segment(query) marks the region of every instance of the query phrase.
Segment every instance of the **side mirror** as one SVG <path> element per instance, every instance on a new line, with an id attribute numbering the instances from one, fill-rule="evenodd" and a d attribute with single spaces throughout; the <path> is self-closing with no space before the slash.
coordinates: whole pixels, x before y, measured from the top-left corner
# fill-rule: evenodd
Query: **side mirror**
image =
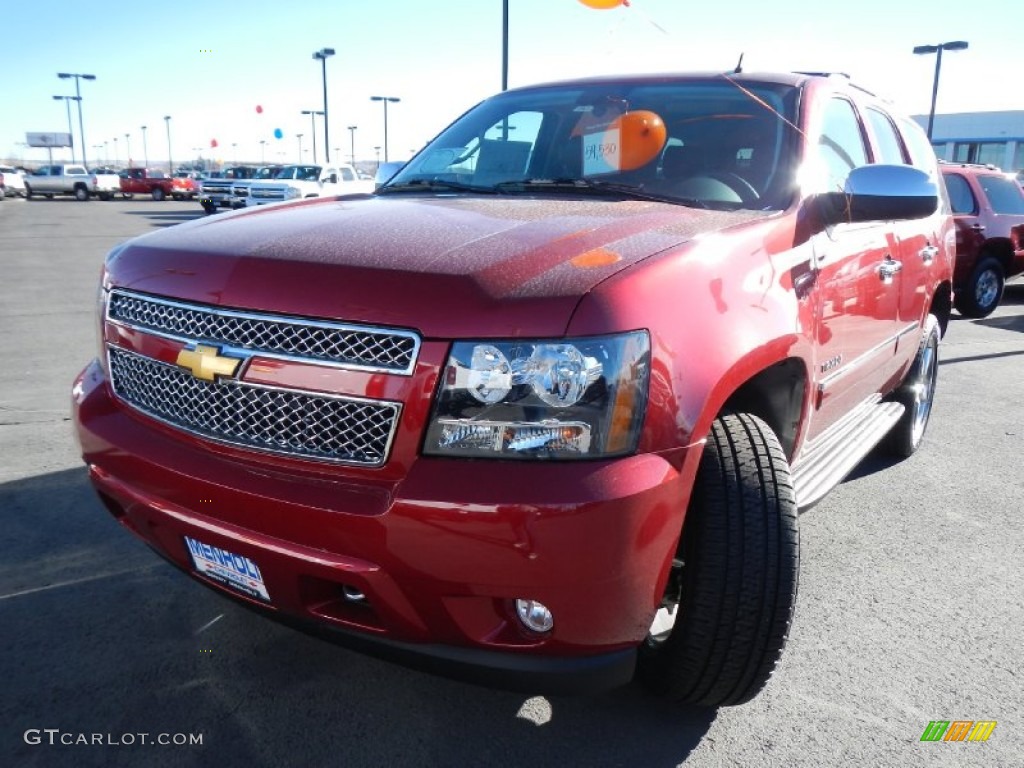
<path id="1" fill-rule="evenodd" d="M 333 184 L 337 184 L 338 182 L 338 177 L 337 173 L 333 173 L 328 177 L 328 181 Z"/>
<path id="2" fill-rule="evenodd" d="M 936 181 L 922 170 L 908 165 L 875 164 L 854 168 L 848 176 L 842 192 L 825 193 L 819 196 L 824 220 L 827 225 L 872 221 L 885 221 L 924 218 L 934 213 L 938 209 L 939 193 Z"/>

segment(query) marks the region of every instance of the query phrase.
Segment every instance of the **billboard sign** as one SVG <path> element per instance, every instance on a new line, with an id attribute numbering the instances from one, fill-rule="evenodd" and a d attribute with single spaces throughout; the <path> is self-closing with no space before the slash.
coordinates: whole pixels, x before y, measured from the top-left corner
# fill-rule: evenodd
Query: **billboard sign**
<path id="1" fill-rule="evenodd" d="M 63 147 L 73 147 L 71 134 L 67 133 L 47 132 L 26 132 L 26 141 L 29 147 L 44 147 L 48 148 Z"/>

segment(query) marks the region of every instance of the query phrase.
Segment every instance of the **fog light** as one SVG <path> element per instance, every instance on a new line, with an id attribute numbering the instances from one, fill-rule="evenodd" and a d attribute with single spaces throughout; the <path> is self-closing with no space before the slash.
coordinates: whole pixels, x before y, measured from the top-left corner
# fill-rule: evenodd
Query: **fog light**
<path id="1" fill-rule="evenodd" d="M 519 619 L 526 628 L 534 632 L 543 633 L 550 631 L 553 626 L 553 617 L 549 609 L 538 601 L 522 599 L 516 599 L 516 608 Z"/>
<path id="2" fill-rule="evenodd" d="M 345 584 L 341 589 L 346 600 L 350 602 L 359 603 L 366 602 L 365 594 L 353 587 Z"/>

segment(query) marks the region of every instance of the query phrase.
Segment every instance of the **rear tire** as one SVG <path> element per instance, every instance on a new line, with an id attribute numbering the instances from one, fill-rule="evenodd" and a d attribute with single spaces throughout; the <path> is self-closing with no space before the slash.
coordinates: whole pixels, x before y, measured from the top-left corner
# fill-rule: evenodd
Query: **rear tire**
<path id="1" fill-rule="evenodd" d="M 153 201 L 163 201 L 166 195 L 163 189 L 159 187 L 157 187 L 152 190 L 151 194 Z"/>
<path id="2" fill-rule="evenodd" d="M 934 399 L 938 366 L 938 348 L 941 335 L 938 318 L 933 315 L 928 315 L 918 353 L 906 377 L 895 395 L 895 399 L 903 404 L 906 410 L 900 420 L 893 428 L 886 440 L 886 446 L 891 454 L 904 458 L 911 456 L 920 447 L 929 421 Z"/>
<path id="3" fill-rule="evenodd" d="M 1004 291 L 1005 278 L 1002 266 L 998 260 L 990 256 L 983 256 L 976 266 L 963 290 L 956 292 L 954 304 L 961 315 L 971 318 L 983 318 L 992 313 L 1000 303 Z"/>
<path id="4" fill-rule="evenodd" d="M 797 508 L 788 462 L 775 434 L 765 422 L 751 414 L 725 414 L 715 421 L 701 460 L 676 559 L 663 603 L 673 607 L 677 618 L 669 630 L 649 634 L 640 651 L 638 675 L 654 691 L 686 703 L 707 706 L 736 705 L 750 700 L 764 687 L 773 672 L 784 648 L 795 606 L 799 560 Z"/>
<path id="5" fill-rule="evenodd" d="M 76 200 L 81 202 L 88 201 L 90 197 L 88 190 L 82 186 L 78 186 L 74 188 L 74 196 Z"/>

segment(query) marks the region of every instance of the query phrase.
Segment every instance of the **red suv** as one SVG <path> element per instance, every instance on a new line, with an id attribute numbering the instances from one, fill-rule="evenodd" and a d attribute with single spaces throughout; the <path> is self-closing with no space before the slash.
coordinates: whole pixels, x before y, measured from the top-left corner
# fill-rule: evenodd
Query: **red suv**
<path id="1" fill-rule="evenodd" d="M 951 312 L 953 228 L 933 151 L 920 128 L 841 76 L 726 74 L 588 79 L 512 90 L 483 101 L 451 125 L 375 193 L 298 201 L 158 230 L 116 248 L 104 264 L 100 351 L 73 385 L 74 419 L 91 480 L 112 516 L 195 579 L 272 617 L 429 670 L 532 691 L 593 690 L 640 678 L 675 699 L 712 705 L 746 702 L 766 684 L 784 647 L 795 605 L 799 556 L 797 509 L 815 504 L 880 441 L 902 457 L 921 446 L 935 391 L 939 340 Z"/>
<path id="2" fill-rule="evenodd" d="M 954 274 L 955 306 L 962 315 L 973 318 L 986 317 L 997 307 L 1002 297 L 1005 280 L 1024 271 L 1024 190 L 1016 181 L 993 166 L 942 163 L 941 169 L 948 193 L 956 227 L 957 254 Z"/>

